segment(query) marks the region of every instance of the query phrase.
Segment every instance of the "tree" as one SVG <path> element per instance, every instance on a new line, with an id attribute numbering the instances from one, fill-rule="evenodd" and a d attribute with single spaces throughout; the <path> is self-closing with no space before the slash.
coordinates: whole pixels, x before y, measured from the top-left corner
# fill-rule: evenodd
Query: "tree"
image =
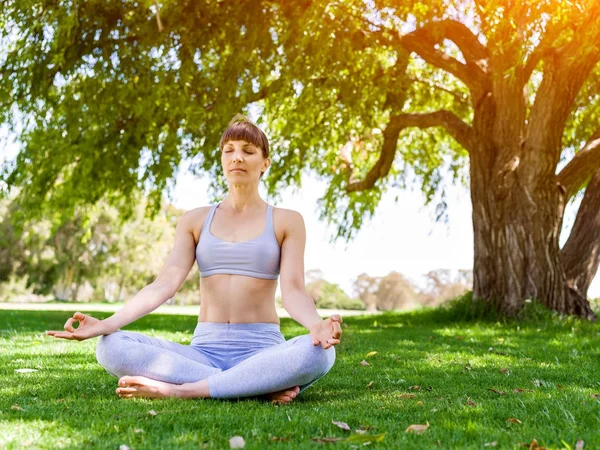
<path id="1" fill-rule="evenodd" d="M 451 181 L 468 179 L 473 207 L 474 245 L 473 295 L 506 314 L 515 314 L 528 298 L 535 298 L 557 311 L 593 318 L 586 292 L 600 262 L 600 130 L 598 126 L 600 75 L 600 3 L 596 1 L 520 0 L 474 1 L 427 0 L 419 3 L 394 1 L 201 3 L 189 1 L 162 3 L 160 13 L 165 30 L 157 33 L 154 11 L 141 2 L 75 2 L 38 6 L 9 0 L 0 15 L 4 48 L 0 86 L 0 121 L 23 123 L 22 148 L 16 160 L 3 168 L 6 186 L 20 186 L 22 219 L 55 208 L 69 214 L 74 205 L 93 203 L 106 195 L 126 212 L 131 205 L 126 200 L 136 189 L 149 188 L 155 203 L 183 157 L 194 160 L 193 171 L 210 173 L 214 197 L 221 196 L 225 181 L 219 170 L 218 140 L 230 117 L 257 101 L 275 150 L 266 181 L 270 195 L 276 196 L 282 186 L 299 183 L 305 169 L 329 181 L 329 189 L 320 201 L 321 217 L 338 227 L 335 238 L 351 239 L 375 209 L 386 190 L 420 180 L 427 202 L 438 203 L 438 218 L 444 219 L 444 186 Z M 569 239 L 561 250 L 559 240 L 565 206 L 578 192 L 584 197 Z"/>
<path id="2" fill-rule="evenodd" d="M 377 311 L 377 299 L 376 294 L 379 282 L 379 278 L 370 276 L 366 273 L 361 273 L 355 280 L 353 284 L 353 289 L 356 296 L 365 304 L 368 311 Z"/>
<path id="3" fill-rule="evenodd" d="M 420 306 L 419 298 L 414 287 L 410 281 L 406 279 L 403 275 L 397 272 L 391 272 L 379 280 L 377 290 L 375 294 L 378 310 L 384 310 L 411 309 Z"/>
<path id="4" fill-rule="evenodd" d="M 316 308 L 339 309 L 352 309 L 361 310 L 365 309 L 365 304 L 359 299 L 351 299 L 341 287 L 322 278 L 323 274 L 318 268 L 307 271 L 308 278 L 312 279 L 306 285 L 306 290 L 308 294 L 314 300 Z"/>
<path id="5" fill-rule="evenodd" d="M 422 301 L 425 305 L 432 306 L 438 305 L 446 301 L 457 297 L 467 291 L 472 290 L 473 278 L 472 272 L 467 270 L 459 270 L 455 275 L 449 269 L 439 269 L 431 271 L 424 275 L 427 282 L 427 288 L 420 293 Z"/>

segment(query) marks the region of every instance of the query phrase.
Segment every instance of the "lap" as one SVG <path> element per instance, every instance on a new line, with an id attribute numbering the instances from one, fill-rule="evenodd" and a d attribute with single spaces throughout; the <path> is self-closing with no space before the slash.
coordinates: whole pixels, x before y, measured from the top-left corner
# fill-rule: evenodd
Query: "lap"
<path id="1" fill-rule="evenodd" d="M 127 347 L 127 341 L 146 345 L 156 349 L 161 349 L 207 365 L 214 366 L 209 358 L 197 349 L 188 345 L 146 335 L 138 332 L 120 330 L 108 335 L 101 336 L 98 343 L 98 347 L 110 347 L 112 351 L 131 351 Z"/>

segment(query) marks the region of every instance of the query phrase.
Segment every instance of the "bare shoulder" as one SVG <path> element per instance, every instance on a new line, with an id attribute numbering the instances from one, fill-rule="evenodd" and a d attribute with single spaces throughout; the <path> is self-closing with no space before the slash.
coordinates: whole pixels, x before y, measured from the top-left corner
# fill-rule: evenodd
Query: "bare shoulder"
<path id="1" fill-rule="evenodd" d="M 204 206 L 196 208 L 187 211 L 180 217 L 179 222 L 183 226 L 189 230 L 193 235 L 196 242 L 198 242 L 199 236 L 205 221 L 210 211 L 211 206 Z"/>
<path id="2" fill-rule="evenodd" d="M 293 230 L 304 229 L 304 220 L 302 215 L 297 211 L 289 209 L 283 208 L 274 208 L 274 219 L 277 228 L 278 228 L 282 231 L 284 235 L 288 233 Z"/>

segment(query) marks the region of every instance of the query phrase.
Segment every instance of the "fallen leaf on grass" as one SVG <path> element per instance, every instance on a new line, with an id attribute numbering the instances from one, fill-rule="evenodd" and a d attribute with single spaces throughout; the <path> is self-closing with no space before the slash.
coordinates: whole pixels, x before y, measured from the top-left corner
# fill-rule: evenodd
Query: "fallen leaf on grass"
<path id="1" fill-rule="evenodd" d="M 283 437 L 279 437 L 275 436 L 270 439 L 273 441 L 290 441 L 290 438 Z"/>
<path id="2" fill-rule="evenodd" d="M 521 424 L 522 424 L 522 421 L 518 420 L 520 419 L 514 418 L 508 418 L 507 421 L 512 423 Z"/>
<path id="3" fill-rule="evenodd" d="M 545 447 L 539 446 L 536 439 L 534 438 L 531 443 L 527 444 L 528 443 L 522 443 L 521 446 L 524 446 L 529 448 L 529 450 L 547 450 Z"/>
<path id="4" fill-rule="evenodd" d="M 374 382 L 375 381 L 372 381 L 368 383 L 367 388 L 371 388 L 373 386 Z"/>
<path id="5" fill-rule="evenodd" d="M 242 436 L 234 436 L 233 437 L 229 439 L 229 442 L 230 448 L 244 448 L 245 446 L 245 442 Z"/>
<path id="6" fill-rule="evenodd" d="M 399 394 L 395 397 L 400 398 L 406 398 L 411 399 L 415 397 L 415 394 L 403 393 L 401 394 Z"/>
<path id="7" fill-rule="evenodd" d="M 355 430 L 355 432 L 362 435 L 366 434 L 367 430 L 360 429 L 356 429 L 358 430 Z"/>
<path id="8" fill-rule="evenodd" d="M 426 425 L 416 424 L 411 425 L 404 431 L 408 432 L 411 432 L 419 434 L 424 433 L 430 426 L 430 425 L 427 421 Z"/>
<path id="9" fill-rule="evenodd" d="M 594 393 L 590 394 L 591 397 L 594 398 L 600 398 L 600 393 Z"/>
<path id="10" fill-rule="evenodd" d="M 370 366 L 370 363 L 366 362 L 368 361 L 362 360 L 360 363 L 361 365 L 366 366 Z"/>
<path id="11" fill-rule="evenodd" d="M 422 406 L 423 404 L 423 402 L 422 401 L 418 401 L 417 404 L 417 405 Z"/>
<path id="12" fill-rule="evenodd" d="M 353 443 L 361 443 L 365 445 L 372 442 L 380 442 L 385 438 L 385 433 L 377 435 L 373 435 L 359 434 L 353 435 L 345 439 L 344 442 Z"/>
<path id="13" fill-rule="evenodd" d="M 488 446 L 495 447 L 497 445 L 497 441 L 491 441 L 493 442 L 485 443 L 484 446 L 486 447 L 490 447 Z"/>
<path id="14" fill-rule="evenodd" d="M 584 446 L 584 441 L 581 439 L 579 439 L 576 444 L 575 447 L 576 450 L 583 450 Z"/>
<path id="15" fill-rule="evenodd" d="M 130 450 L 130 449 L 127 445 L 123 444 L 121 444 L 119 448 L 119 450 Z"/>
<path id="16" fill-rule="evenodd" d="M 419 385 L 413 385 L 415 386 L 410 386 L 409 389 L 412 390 L 420 390 L 421 388 L 421 386 Z"/>
<path id="17" fill-rule="evenodd" d="M 151 411 L 148 411 L 148 415 L 149 414 L 153 416 L 156 416 L 157 414 L 157 412 L 153 410 L 149 410 Z"/>
<path id="18" fill-rule="evenodd" d="M 13 410 L 24 411 L 24 408 L 21 407 L 17 404 L 15 404 L 11 406 L 12 411 Z"/>
<path id="19" fill-rule="evenodd" d="M 499 395 L 505 395 L 505 392 L 494 388 L 489 388 L 487 389 Z"/>
<path id="20" fill-rule="evenodd" d="M 370 357 L 376 355 L 377 353 L 377 351 L 372 351 L 368 353 L 367 352 L 366 357 Z"/>
<path id="21" fill-rule="evenodd" d="M 16 369 L 15 372 L 20 373 L 27 373 L 36 372 L 39 370 L 34 369 L 25 368 L 21 369 Z"/>
<path id="22" fill-rule="evenodd" d="M 345 430 L 351 431 L 350 427 L 345 423 L 344 422 L 332 421 L 332 423 L 340 428 L 344 429 Z"/>
<path id="23" fill-rule="evenodd" d="M 507 368 L 502 368 L 498 370 L 500 371 L 498 372 L 505 374 L 510 374 L 510 370 Z"/>
<path id="24" fill-rule="evenodd" d="M 475 407 L 476 405 L 476 403 L 469 398 L 467 398 L 466 404 L 470 406 Z"/>
<path id="25" fill-rule="evenodd" d="M 134 428 L 134 433 L 142 433 L 145 431 L 142 429 Z"/>
<path id="26" fill-rule="evenodd" d="M 312 441 L 321 442 L 323 443 L 334 442 L 338 441 L 342 439 L 341 437 L 324 437 L 322 438 L 311 438 Z"/>
<path id="27" fill-rule="evenodd" d="M 529 392 L 533 392 L 533 390 L 529 389 L 515 388 L 513 391 L 513 393 L 518 393 Z"/>

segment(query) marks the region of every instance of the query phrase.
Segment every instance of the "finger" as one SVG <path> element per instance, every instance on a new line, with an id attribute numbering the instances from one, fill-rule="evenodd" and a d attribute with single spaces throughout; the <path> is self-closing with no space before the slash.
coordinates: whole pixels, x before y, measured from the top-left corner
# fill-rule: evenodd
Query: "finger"
<path id="1" fill-rule="evenodd" d="M 87 316 L 84 314 L 80 312 L 76 312 L 73 316 L 76 320 L 82 320 L 86 318 Z"/>
<path id="2" fill-rule="evenodd" d="M 331 346 L 336 345 L 340 343 L 340 340 L 336 339 L 329 339 L 328 338 L 327 343 L 333 345 Z"/>
<path id="3" fill-rule="evenodd" d="M 330 320 L 331 319 L 336 322 L 343 323 L 343 320 L 341 316 L 337 314 L 330 316 Z"/>
<path id="4" fill-rule="evenodd" d="M 333 322 L 332 324 L 333 326 L 333 330 L 332 337 L 336 339 L 340 338 L 342 334 L 342 330 L 340 324 L 336 322 Z"/>
<path id="5" fill-rule="evenodd" d="M 71 325 L 77 320 L 73 318 L 69 318 L 65 324 L 64 327 L 65 330 L 69 332 L 74 332 L 75 328 Z"/>
<path id="6" fill-rule="evenodd" d="M 68 339 L 73 340 L 74 338 L 73 334 L 69 332 L 63 331 L 51 331 L 47 333 L 57 338 Z"/>

